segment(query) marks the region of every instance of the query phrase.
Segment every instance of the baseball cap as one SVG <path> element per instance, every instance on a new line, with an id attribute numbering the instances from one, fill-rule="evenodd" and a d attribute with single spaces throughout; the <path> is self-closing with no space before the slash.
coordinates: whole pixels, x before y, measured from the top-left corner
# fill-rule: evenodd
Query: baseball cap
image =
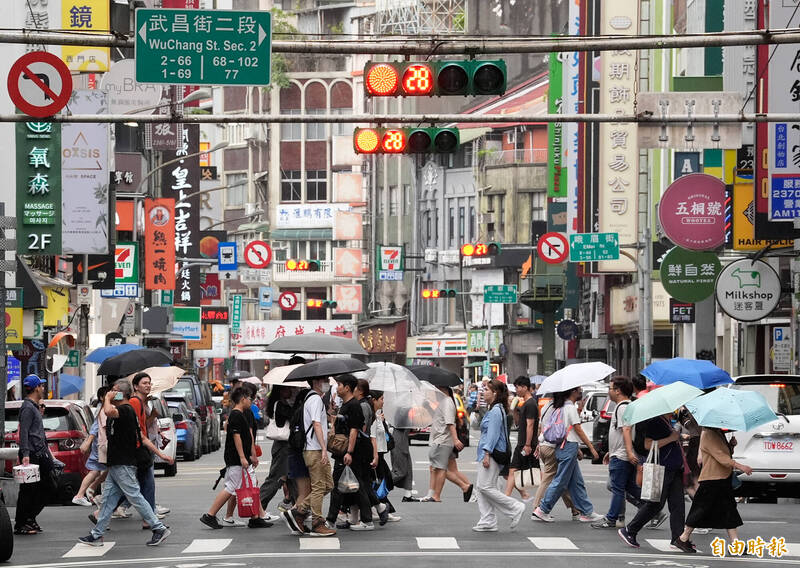
<path id="1" fill-rule="evenodd" d="M 34 388 L 44 384 L 46 384 L 46 380 L 41 379 L 41 378 L 34 374 L 29 374 L 31 375 L 26 376 L 23 382 L 24 386 L 30 388 Z"/>

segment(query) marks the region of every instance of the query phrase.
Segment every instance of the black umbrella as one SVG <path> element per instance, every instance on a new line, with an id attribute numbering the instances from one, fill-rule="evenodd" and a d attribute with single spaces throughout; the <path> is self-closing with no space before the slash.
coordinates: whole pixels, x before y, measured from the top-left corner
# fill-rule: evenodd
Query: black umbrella
<path id="1" fill-rule="evenodd" d="M 369 368 L 362 362 L 353 358 L 327 358 L 316 360 L 312 362 L 304 364 L 291 372 L 283 382 L 301 382 L 313 378 L 326 377 L 367 370 Z"/>
<path id="2" fill-rule="evenodd" d="M 409 369 L 418 379 L 426 381 L 435 386 L 441 386 L 452 387 L 462 385 L 462 379 L 456 374 L 439 367 L 424 365 L 410 366 Z"/>
<path id="3" fill-rule="evenodd" d="M 319 333 L 311 333 L 294 336 L 285 336 L 277 339 L 268 345 L 267 349 L 272 352 L 289 353 L 341 354 L 360 355 L 369 355 L 355 339 Z"/>
<path id="4" fill-rule="evenodd" d="M 225 376 L 225 380 L 238 380 L 249 377 L 253 376 L 253 373 L 251 372 L 240 370 L 234 370 Z"/>
<path id="5" fill-rule="evenodd" d="M 130 351 L 111 357 L 103 361 L 97 372 L 100 375 L 126 376 L 150 367 L 168 365 L 172 363 L 173 359 L 169 353 L 161 349 L 153 348 Z"/>

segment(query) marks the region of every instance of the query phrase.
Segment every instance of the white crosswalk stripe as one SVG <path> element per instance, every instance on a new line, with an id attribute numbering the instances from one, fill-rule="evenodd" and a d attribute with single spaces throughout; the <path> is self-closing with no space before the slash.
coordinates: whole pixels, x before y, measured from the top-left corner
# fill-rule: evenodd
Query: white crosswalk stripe
<path id="1" fill-rule="evenodd" d="M 303 538 L 299 539 L 299 550 L 339 550 L 341 546 L 339 539 L 335 537 L 327 537 L 325 538 Z"/>
<path id="2" fill-rule="evenodd" d="M 224 551 L 231 543 L 233 539 L 194 539 L 189 546 L 182 551 L 183 554 L 198 553 L 214 553 Z"/>
<path id="3" fill-rule="evenodd" d="M 671 548 L 670 539 L 645 539 L 648 544 L 660 551 L 665 552 L 675 552 L 675 549 Z"/>
<path id="4" fill-rule="evenodd" d="M 577 550 L 578 548 L 569 538 L 559 537 L 529 537 L 528 539 L 537 549 L 544 550 Z"/>
<path id="5" fill-rule="evenodd" d="M 800 557 L 800 543 L 787 543 L 786 548 L 787 552 L 783 555 L 785 556 Z"/>
<path id="6" fill-rule="evenodd" d="M 115 544 L 115 542 L 111 542 L 105 541 L 103 547 L 96 547 L 80 543 L 76 544 L 66 553 L 61 558 L 76 558 L 99 557 L 104 556 Z"/>
<path id="7" fill-rule="evenodd" d="M 417 545 L 420 550 L 439 549 L 439 550 L 446 549 L 458 549 L 460 548 L 455 538 L 451 537 L 416 537 Z"/>

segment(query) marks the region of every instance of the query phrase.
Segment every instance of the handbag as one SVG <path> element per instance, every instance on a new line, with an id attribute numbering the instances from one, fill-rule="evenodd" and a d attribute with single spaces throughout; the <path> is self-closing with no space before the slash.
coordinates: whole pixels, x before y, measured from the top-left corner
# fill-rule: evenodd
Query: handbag
<path id="1" fill-rule="evenodd" d="M 345 494 L 354 493 L 358 491 L 360 487 L 360 483 L 352 470 L 349 466 L 345 466 L 337 483 L 337 488 L 340 493 Z"/>
<path id="2" fill-rule="evenodd" d="M 260 491 L 259 487 L 255 486 L 251 477 L 247 469 L 242 468 L 242 482 L 241 487 L 236 490 L 236 494 L 238 515 L 243 518 L 250 518 L 257 517 L 259 513 L 260 497 L 259 493 Z"/>
<path id="3" fill-rule="evenodd" d="M 135 454 L 137 470 L 141 471 L 149 469 L 154 463 L 152 452 L 143 444 L 141 433 L 141 429 L 137 425 L 137 437 L 139 445 L 135 448 Z"/>
<path id="4" fill-rule="evenodd" d="M 492 450 L 491 455 L 492 459 L 500 466 L 506 466 L 510 463 L 511 459 L 510 445 L 508 436 L 507 423 L 505 411 L 501 407 L 501 411 L 503 416 L 502 425 L 504 435 L 506 443 L 506 448 L 503 452 L 496 449 Z"/>
<path id="5" fill-rule="evenodd" d="M 533 489 L 540 485 L 541 485 L 541 469 L 535 465 L 529 456 L 524 456 L 525 463 L 523 468 L 514 472 L 514 483 L 517 490 L 522 491 Z"/>
<path id="6" fill-rule="evenodd" d="M 642 481 L 641 499 L 645 501 L 656 502 L 660 502 L 662 493 L 665 471 L 665 467 L 659 463 L 659 457 L 658 444 L 655 440 L 652 444 L 646 461 L 643 466 Z"/>
<path id="7" fill-rule="evenodd" d="M 278 427 L 274 419 L 269 421 L 269 424 L 267 425 L 265 434 L 268 439 L 275 441 L 288 441 L 290 429 L 288 420 L 286 421 L 282 427 Z"/>
<path id="8" fill-rule="evenodd" d="M 327 449 L 335 459 L 341 459 L 347 452 L 349 441 L 348 435 L 340 434 L 335 434 L 328 437 L 327 445 Z"/>

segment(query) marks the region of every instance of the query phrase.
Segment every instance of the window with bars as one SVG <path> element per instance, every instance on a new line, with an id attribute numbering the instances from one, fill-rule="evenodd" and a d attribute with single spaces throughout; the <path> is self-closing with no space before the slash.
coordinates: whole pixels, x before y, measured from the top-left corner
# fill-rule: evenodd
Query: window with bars
<path id="1" fill-rule="evenodd" d="M 281 140 L 286 141 L 297 141 L 301 140 L 302 124 L 298 123 L 282 123 L 280 128 Z M 287 115 L 297 115 L 301 114 L 301 109 L 282 109 L 280 114 Z"/>
<path id="2" fill-rule="evenodd" d="M 281 202 L 299 202 L 302 198 L 301 187 L 302 183 L 301 178 L 302 178 L 301 171 L 286 170 L 282 170 L 281 187 Z"/>
<path id="3" fill-rule="evenodd" d="M 477 236 L 475 223 L 476 219 L 475 210 L 474 206 L 470 206 L 469 211 L 469 234 L 468 238 L 471 240 L 477 240 L 478 234 Z"/>
<path id="4" fill-rule="evenodd" d="M 323 261 L 327 260 L 327 241 L 308 241 L 308 254 L 307 258 L 317 260 Z"/>
<path id="5" fill-rule="evenodd" d="M 455 234 L 455 208 L 450 206 L 449 211 L 448 236 L 448 239 L 450 246 L 454 246 Z"/>
<path id="6" fill-rule="evenodd" d="M 327 175 L 326 170 L 308 170 L 306 173 L 306 201 L 327 201 Z"/>
<path id="7" fill-rule="evenodd" d="M 535 193 L 531 193 L 531 198 L 532 220 L 546 220 L 546 214 L 545 210 L 546 206 L 546 192 L 537 192 Z"/>
<path id="8" fill-rule="evenodd" d="M 247 190 L 247 173 L 234 173 L 232 174 L 226 174 L 225 179 L 226 188 L 225 191 L 225 208 L 240 208 L 244 206 L 246 200 Z"/>
<path id="9" fill-rule="evenodd" d="M 389 216 L 398 216 L 398 195 L 397 186 L 390 186 L 389 191 Z"/>

